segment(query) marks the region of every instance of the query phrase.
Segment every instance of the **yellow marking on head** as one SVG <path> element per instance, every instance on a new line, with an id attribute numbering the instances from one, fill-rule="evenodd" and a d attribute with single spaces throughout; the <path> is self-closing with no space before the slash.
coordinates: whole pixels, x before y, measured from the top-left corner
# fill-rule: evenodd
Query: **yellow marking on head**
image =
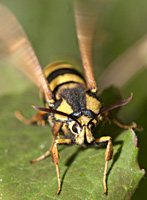
<path id="1" fill-rule="evenodd" d="M 81 131 L 80 134 L 75 135 L 76 144 L 79 144 L 80 145 L 84 143 L 84 140 L 86 134 L 86 139 L 88 143 L 90 143 L 94 140 L 96 139 L 94 138 L 92 133 L 89 129 L 89 128 L 84 126 Z"/>
<path id="2" fill-rule="evenodd" d="M 93 97 L 88 95 L 87 93 L 86 96 L 86 105 L 87 109 L 91 110 L 92 111 L 97 114 L 102 106 L 100 101 Z"/>
<path id="3" fill-rule="evenodd" d="M 75 137 L 76 144 L 79 144 L 80 145 L 84 143 L 85 129 L 85 127 L 83 127 L 83 128 L 80 133 L 81 134 L 76 134 Z"/>
<path id="4" fill-rule="evenodd" d="M 57 109 L 59 111 L 69 114 L 71 114 L 73 111 L 70 105 L 63 99 L 60 105 Z M 58 120 L 64 120 L 62 121 L 67 120 L 67 117 L 63 115 L 56 114 L 54 115 L 57 121 Z"/>
<path id="5" fill-rule="evenodd" d="M 87 123 L 92 119 L 87 116 L 83 115 L 82 116 L 78 118 L 78 120 L 82 126 L 85 125 L 89 124 Z"/>
<path id="6" fill-rule="evenodd" d="M 86 129 L 86 138 L 88 143 L 90 143 L 96 138 L 94 138 L 92 133 L 89 129 L 89 128 L 86 127 L 85 131 Z"/>
<path id="7" fill-rule="evenodd" d="M 89 116 L 82 115 L 82 116 L 78 118 L 78 120 L 82 126 L 85 125 L 87 125 L 92 118 L 87 117 Z M 96 126 L 97 121 L 98 120 L 94 119 L 92 121 Z"/>
<path id="8" fill-rule="evenodd" d="M 88 125 L 89 121 L 93 118 L 89 118 L 88 116 L 83 115 L 79 118 L 78 119 L 79 122 L 82 126 L 87 125 Z M 92 121 L 96 127 L 97 124 L 97 121 L 98 120 L 94 119 Z M 90 123 L 88 128 L 91 128 L 91 124 Z"/>

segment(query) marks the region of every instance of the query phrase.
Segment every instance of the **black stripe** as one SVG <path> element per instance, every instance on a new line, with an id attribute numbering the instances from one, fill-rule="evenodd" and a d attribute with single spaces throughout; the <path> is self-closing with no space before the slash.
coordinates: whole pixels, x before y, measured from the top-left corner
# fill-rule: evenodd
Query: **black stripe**
<path id="1" fill-rule="evenodd" d="M 64 82 L 56 86 L 52 92 L 54 93 L 52 94 L 55 94 L 59 88 L 60 87 L 64 85 L 67 85 L 71 83 L 80 84 L 81 84 L 81 83 L 73 81 L 66 81 L 68 82 Z"/>
<path id="2" fill-rule="evenodd" d="M 48 75 L 47 79 L 49 83 L 55 78 L 60 75 L 69 74 L 75 74 L 82 78 L 83 79 L 84 79 L 82 75 L 77 71 L 75 69 L 69 68 L 62 68 L 58 69 L 54 71 L 50 74 Z"/>

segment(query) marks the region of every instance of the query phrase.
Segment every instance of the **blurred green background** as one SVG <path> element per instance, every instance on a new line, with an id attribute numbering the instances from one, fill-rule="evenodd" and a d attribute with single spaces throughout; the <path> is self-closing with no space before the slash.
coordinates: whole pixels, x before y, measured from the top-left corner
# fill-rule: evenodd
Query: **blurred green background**
<path id="1" fill-rule="evenodd" d="M 22 25 L 30 40 L 40 61 L 40 62 L 43 67 L 52 61 L 62 57 L 74 57 L 79 59 L 80 57 L 79 49 L 76 34 L 73 9 L 73 0 L 18 0 L 0 0 L 0 2 L 8 7 L 16 16 Z M 147 33 L 147 0 L 120 0 L 116 1 L 110 0 L 105 0 L 105 6 L 100 12 L 100 17 L 98 23 L 93 49 L 93 60 L 95 68 L 95 76 L 96 80 L 104 70 L 120 55 Z M 143 70 L 130 79 L 124 86 L 121 91 L 123 97 L 128 97 L 132 91 L 134 94 L 134 99 L 131 106 L 127 109 L 124 108 L 122 112 L 120 112 L 120 118 L 127 123 L 131 123 L 132 120 L 135 121 L 144 128 L 143 132 L 136 134 L 138 135 L 139 159 L 140 168 L 147 170 L 147 136 L 146 132 L 147 128 L 147 73 L 146 66 L 144 66 Z M 138 188 L 132 198 L 134 200 L 141 199 L 145 199 L 147 184 L 145 176 L 140 183 Z M 5 88 L 1 84 L 0 88 L 1 94 L 4 93 L 8 94 L 14 88 Z M 106 34 L 101 28 L 106 30 L 111 35 L 104 42 L 100 42 L 99 35 L 101 37 L 101 41 L 103 41 L 103 33 Z M 3 72 L 1 68 L 1 73 Z"/>

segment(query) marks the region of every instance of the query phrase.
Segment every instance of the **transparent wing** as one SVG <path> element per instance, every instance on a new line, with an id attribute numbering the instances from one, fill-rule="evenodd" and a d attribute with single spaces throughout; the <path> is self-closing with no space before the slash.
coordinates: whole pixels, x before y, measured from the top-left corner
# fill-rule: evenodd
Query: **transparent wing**
<path id="1" fill-rule="evenodd" d="M 47 82 L 47 81 L 44 76 L 42 69 L 33 49 L 30 43 L 21 26 L 15 17 L 5 6 L 1 5 L 0 6 L 0 59 L 4 59 L 11 63 L 15 66 L 19 68 L 25 74 L 40 88 L 44 91 L 47 100 L 49 101 L 54 98 L 53 97 L 52 93 Z"/>
<path id="2" fill-rule="evenodd" d="M 100 93 L 105 89 L 111 86 L 111 85 L 115 86 L 119 88 L 122 88 L 128 80 L 144 68 L 147 68 L 147 35 L 145 35 L 135 44 L 132 46 L 118 58 L 104 71 L 100 77 L 99 76 L 98 82 L 100 86 L 99 91 Z M 116 75 L 117 73 L 117 77 Z"/>
<path id="3" fill-rule="evenodd" d="M 92 48 L 92 44 L 94 29 L 96 24 L 98 12 L 98 5 L 99 1 L 95 0 L 75 0 L 75 18 L 76 24 L 77 34 L 80 50 L 83 66 L 85 77 L 87 84 L 87 88 L 93 91 L 94 93 L 97 89 L 96 84 L 93 73 L 92 62 L 91 52 Z"/>

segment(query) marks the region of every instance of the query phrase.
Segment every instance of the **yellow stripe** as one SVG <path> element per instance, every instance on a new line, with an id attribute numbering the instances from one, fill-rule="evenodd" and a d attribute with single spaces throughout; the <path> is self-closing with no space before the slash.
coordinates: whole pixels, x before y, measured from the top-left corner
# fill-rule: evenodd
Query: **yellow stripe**
<path id="1" fill-rule="evenodd" d="M 44 68 L 44 73 L 45 77 L 48 77 L 49 75 L 50 74 L 54 71 L 61 68 L 75 68 L 71 65 L 63 62 L 56 62 L 52 63 L 48 65 Z"/>
<path id="2" fill-rule="evenodd" d="M 82 78 L 81 79 L 78 75 L 74 74 L 66 74 L 66 73 L 63 75 L 59 75 L 51 81 L 49 85 L 50 85 L 51 90 L 52 92 L 55 88 L 57 86 L 63 83 L 65 83 L 69 81 L 74 81 L 78 83 L 84 84 L 85 86 L 85 83 Z M 44 68 L 44 73 L 45 77 L 47 77 L 53 72 L 59 69 L 66 68 L 74 69 L 74 68 L 71 64 L 65 63 L 62 61 L 56 61 L 58 62 L 54 62 L 48 65 Z M 72 88 L 76 86 L 76 83 L 69 83 L 71 84 L 60 86 L 63 88 Z M 42 91 L 40 91 L 40 98 L 43 99 Z M 58 99 L 58 94 L 56 94 L 56 98 Z"/>
<path id="3" fill-rule="evenodd" d="M 61 75 L 57 77 L 50 82 L 50 87 L 52 91 L 56 88 L 55 87 L 63 83 L 65 83 L 69 81 L 74 81 L 79 83 L 84 84 L 83 78 L 82 80 L 79 76 L 78 76 L 74 74 L 63 74 L 65 75 Z"/>

